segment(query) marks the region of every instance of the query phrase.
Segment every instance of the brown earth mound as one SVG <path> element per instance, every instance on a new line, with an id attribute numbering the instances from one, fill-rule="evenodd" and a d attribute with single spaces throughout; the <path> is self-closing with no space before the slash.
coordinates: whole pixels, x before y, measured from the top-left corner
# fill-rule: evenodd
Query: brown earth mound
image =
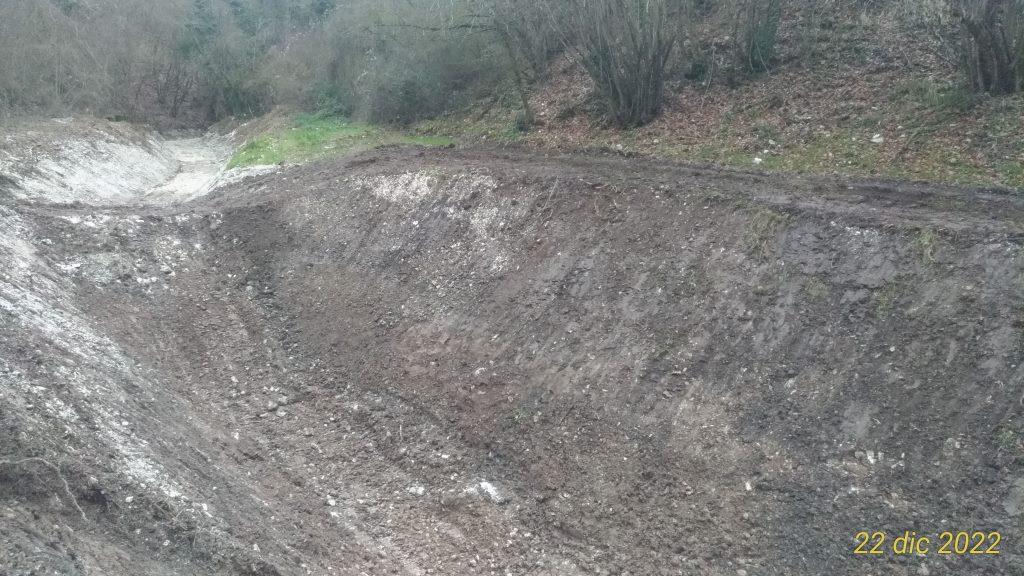
<path id="1" fill-rule="evenodd" d="M 8 200 L 0 209 L 0 521 L 0 572 L 7 574 L 710 574 L 1010 574 L 1022 571 L 1024 344 L 1024 202 L 1014 195 L 909 184 L 778 177 L 616 158 L 539 156 L 515 152 L 385 150 L 249 178 L 187 205 L 99 209 Z M 855 556 L 855 533 L 864 530 L 929 535 L 936 544 L 925 556 Z M 1000 555 L 937 555 L 938 534 L 947 530 L 1001 532 Z"/>

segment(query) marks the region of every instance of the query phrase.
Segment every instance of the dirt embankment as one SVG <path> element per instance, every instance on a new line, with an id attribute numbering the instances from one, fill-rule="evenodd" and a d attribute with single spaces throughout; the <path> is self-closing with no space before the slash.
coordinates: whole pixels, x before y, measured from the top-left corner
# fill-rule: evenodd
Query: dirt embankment
<path id="1" fill-rule="evenodd" d="M 544 157 L 522 153 L 397 150 L 288 169 L 231 184 L 189 204 L 127 208 L 49 205 L 12 200 L 1 207 L 4 271 L 0 279 L 0 440 L 6 462 L 0 465 L 0 564 L 19 574 L 48 570 L 68 573 L 207 574 L 1011 574 L 1020 569 L 1024 355 L 1024 202 L 1013 196 L 911 185 L 780 178 L 610 158 Z M 999 530 L 1004 537 L 1000 556 L 855 557 L 853 536 L 858 531 Z"/>
<path id="2" fill-rule="evenodd" d="M 238 175 L 238 171 L 227 171 L 224 167 L 233 148 L 233 135 L 208 134 L 189 138 L 170 139 L 129 124 L 72 117 L 47 121 L 30 120 L 16 121 L 4 126 L 0 146 L 0 192 L 16 199 L 47 203 L 84 204 L 96 206 L 113 206 L 133 204 L 166 204 L 194 199 L 208 192 L 219 179 Z"/>

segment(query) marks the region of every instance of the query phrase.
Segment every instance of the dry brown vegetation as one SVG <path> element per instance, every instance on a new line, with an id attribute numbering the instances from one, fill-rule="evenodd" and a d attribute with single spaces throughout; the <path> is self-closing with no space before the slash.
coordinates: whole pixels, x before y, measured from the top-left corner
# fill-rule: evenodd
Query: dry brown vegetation
<path id="1" fill-rule="evenodd" d="M 28 0 L 0 6 L 0 115 L 83 113 L 147 122 L 162 127 L 199 127 L 229 117 L 261 115 L 277 105 L 377 124 L 417 125 L 417 130 L 461 136 L 476 123 L 501 122 L 498 136 L 592 147 L 606 145 L 662 155 L 796 171 L 827 171 L 1019 186 L 1023 183 L 1019 93 L 1024 82 L 1024 0 L 573 0 L 565 3 L 546 0 L 173 0 L 157 3 L 135 0 Z"/>

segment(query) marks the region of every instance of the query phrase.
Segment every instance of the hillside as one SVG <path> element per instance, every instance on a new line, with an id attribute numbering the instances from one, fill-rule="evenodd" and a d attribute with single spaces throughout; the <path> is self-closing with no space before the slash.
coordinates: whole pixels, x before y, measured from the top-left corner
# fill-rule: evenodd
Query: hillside
<path id="1" fill-rule="evenodd" d="M 552 61 L 551 72 L 532 87 L 531 101 L 538 123 L 525 134 L 514 130 L 516 112 L 486 100 L 471 110 L 417 125 L 417 132 L 458 136 L 466 140 L 512 141 L 561 150 L 595 149 L 785 173 L 818 173 L 955 183 L 965 185 L 1024 189 L 1024 95 L 989 97 L 968 92 L 949 52 L 951 47 L 936 39 L 932 30 L 909 27 L 891 10 L 874 11 L 842 8 L 809 15 L 817 2 L 795 2 L 780 27 L 777 63 L 770 71 L 752 78 L 728 79 L 729 28 L 720 26 L 691 31 L 674 64 L 662 114 L 645 127 L 623 131 L 602 121 L 595 110 L 591 82 L 572 55 L 561 54 Z"/>

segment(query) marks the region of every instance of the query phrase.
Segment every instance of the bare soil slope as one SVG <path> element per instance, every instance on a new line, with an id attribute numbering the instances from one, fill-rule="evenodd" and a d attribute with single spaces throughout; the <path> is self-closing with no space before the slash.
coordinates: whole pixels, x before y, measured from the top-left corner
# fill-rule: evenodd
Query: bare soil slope
<path id="1" fill-rule="evenodd" d="M 1015 574 L 1024 570 L 1019 544 L 1024 495 L 1020 412 L 1024 398 L 1024 201 L 1014 195 L 919 185 L 777 177 L 616 158 L 394 149 L 246 178 L 185 205 L 94 207 L 7 199 L 0 206 L 0 447 L 0 572 L 15 574 L 711 574 Z M 937 532 L 949 529 L 1002 531 L 1002 555 L 970 557 L 854 557 L 853 534 L 860 530 Z"/>

